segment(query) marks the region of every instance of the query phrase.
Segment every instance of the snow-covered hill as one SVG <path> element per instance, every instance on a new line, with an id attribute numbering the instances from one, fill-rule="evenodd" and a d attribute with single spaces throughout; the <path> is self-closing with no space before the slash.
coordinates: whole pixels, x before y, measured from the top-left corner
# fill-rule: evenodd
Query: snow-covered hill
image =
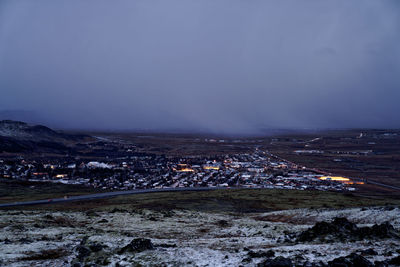
<path id="1" fill-rule="evenodd" d="M 66 144 L 72 142 L 84 140 L 91 137 L 84 135 L 73 135 L 55 131 L 45 126 L 39 125 L 31 125 L 24 122 L 7 120 L 2 120 L 0 123 L 0 152 L 34 152 L 64 152 L 68 150 Z"/>
<path id="2" fill-rule="evenodd" d="M 68 139 L 69 136 L 55 131 L 47 127 L 40 125 L 30 125 L 24 122 L 7 120 L 2 120 L 4 121 L 0 121 L 0 136 L 12 138 L 22 140 L 41 141 L 42 140 L 53 141 L 56 139 Z"/>
<path id="3" fill-rule="evenodd" d="M 367 263 L 371 264 L 386 261 L 386 264 L 400 259 L 400 240 L 396 237 L 400 224 L 400 209 L 396 207 L 375 207 L 371 208 L 356 208 L 339 210 L 317 209 L 302 209 L 261 213 L 241 214 L 217 212 L 201 212 L 185 210 L 158 211 L 152 210 L 120 210 L 79 212 L 45 211 L 0 211 L 0 242 L 2 247 L 0 254 L 4 266 L 197 266 L 275 266 L 270 261 L 279 261 L 287 264 L 278 266 L 325 266 L 334 260 L 339 263 L 344 261 Z M 332 236 L 327 239 L 316 239 L 312 241 L 297 241 L 296 236 L 310 228 L 318 222 L 325 221 L 328 228 L 332 226 L 332 219 L 339 216 L 349 219 L 346 223 L 352 226 L 376 231 L 373 235 L 363 236 L 353 239 Z M 385 221 L 392 225 L 388 228 L 374 228 L 373 225 L 384 225 Z M 338 230 L 344 233 L 350 230 L 346 225 Z M 320 229 L 322 233 L 329 229 Z M 381 229 L 389 229 L 388 233 Z"/>

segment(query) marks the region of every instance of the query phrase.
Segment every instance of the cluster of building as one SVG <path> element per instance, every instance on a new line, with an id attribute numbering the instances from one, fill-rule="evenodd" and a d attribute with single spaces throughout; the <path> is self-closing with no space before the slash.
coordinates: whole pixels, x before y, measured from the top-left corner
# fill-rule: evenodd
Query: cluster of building
<path id="1" fill-rule="evenodd" d="M 111 159 L 105 159 L 101 162 L 88 160 L 74 159 L 29 160 L 21 158 L 0 160 L 0 178 L 53 182 L 69 184 L 80 184 L 106 190 L 120 190 L 181 187 L 233 187 L 256 188 L 273 188 L 306 190 L 333 190 L 337 191 L 356 190 L 348 185 L 353 183 L 350 179 L 342 177 L 330 177 L 322 174 L 313 169 L 308 169 L 277 157 L 265 151 L 257 149 L 253 153 L 219 156 L 194 156 L 176 157 L 143 153 Z"/>

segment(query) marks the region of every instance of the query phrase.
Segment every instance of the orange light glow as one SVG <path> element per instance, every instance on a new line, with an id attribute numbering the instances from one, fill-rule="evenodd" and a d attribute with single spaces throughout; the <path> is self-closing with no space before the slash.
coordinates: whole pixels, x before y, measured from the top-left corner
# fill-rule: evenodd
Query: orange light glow
<path id="1" fill-rule="evenodd" d="M 208 170 L 219 170 L 219 167 L 217 166 L 204 166 L 203 169 Z"/>
<path id="2" fill-rule="evenodd" d="M 349 178 L 337 176 L 323 176 L 318 179 L 322 180 L 326 181 L 325 180 L 344 182 L 350 182 L 351 180 Z"/>
<path id="3" fill-rule="evenodd" d="M 190 168 L 185 168 L 177 170 L 179 172 L 194 172 L 194 170 Z"/>

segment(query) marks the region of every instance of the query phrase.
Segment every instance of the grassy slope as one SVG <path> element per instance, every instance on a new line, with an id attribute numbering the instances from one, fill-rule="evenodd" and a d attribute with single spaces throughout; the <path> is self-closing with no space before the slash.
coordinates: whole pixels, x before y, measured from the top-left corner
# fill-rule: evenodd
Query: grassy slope
<path id="1" fill-rule="evenodd" d="M 150 209 L 161 210 L 182 209 L 221 212 L 219 211 L 244 213 L 249 212 L 262 212 L 276 210 L 299 208 L 335 208 L 386 205 L 400 205 L 400 199 L 375 199 L 345 194 L 329 192 L 313 191 L 281 190 L 259 189 L 232 189 L 228 190 L 220 190 L 205 192 L 188 192 L 156 193 L 135 195 L 81 202 L 75 202 L 37 206 L 23 207 L 22 209 L 68 210 L 111 210 L 116 208 L 129 211 L 146 208 Z"/>
<path id="2" fill-rule="evenodd" d="M 4 203 L 22 201 L 38 200 L 43 199 L 62 197 L 66 195 L 81 195 L 95 193 L 99 192 L 94 189 L 86 187 L 75 185 L 68 185 L 52 183 L 43 183 L 23 181 L 14 181 L 16 180 L 8 181 L 5 179 L 0 180 L 0 203 Z"/>

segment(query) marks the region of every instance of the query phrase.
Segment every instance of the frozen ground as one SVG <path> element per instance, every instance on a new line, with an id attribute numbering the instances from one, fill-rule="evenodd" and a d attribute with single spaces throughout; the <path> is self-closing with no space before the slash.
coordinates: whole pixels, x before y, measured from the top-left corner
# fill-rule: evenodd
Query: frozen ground
<path id="1" fill-rule="evenodd" d="M 351 253 L 373 248 L 379 255 L 366 255 L 365 257 L 372 262 L 394 257 L 399 254 L 400 240 L 396 239 L 379 240 L 375 239 L 353 242 L 313 243 L 303 243 L 289 242 L 289 237 L 299 233 L 320 221 L 328 221 L 336 217 L 345 217 L 361 226 L 369 226 L 389 221 L 398 231 L 400 228 L 400 208 L 360 208 L 337 210 L 300 209 L 265 213 L 249 213 L 245 214 L 227 213 L 211 213 L 181 210 L 165 211 L 143 210 L 125 210 L 82 212 L 19 211 L 0 211 L 0 266 L 71 266 L 78 256 L 77 247 L 87 235 L 88 241 L 104 246 L 95 258 L 105 258 L 100 264 L 111 266 L 131 266 L 137 264 L 148 266 L 158 265 L 171 266 L 253 266 L 262 261 L 263 257 L 248 257 L 249 251 L 266 251 L 271 250 L 278 256 L 290 257 L 298 264 L 302 264 L 306 261 L 329 261 L 340 256 L 345 256 Z M 150 239 L 155 248 L 141 252 L 117 254 L 118 250 L 136 238 Z"/>

